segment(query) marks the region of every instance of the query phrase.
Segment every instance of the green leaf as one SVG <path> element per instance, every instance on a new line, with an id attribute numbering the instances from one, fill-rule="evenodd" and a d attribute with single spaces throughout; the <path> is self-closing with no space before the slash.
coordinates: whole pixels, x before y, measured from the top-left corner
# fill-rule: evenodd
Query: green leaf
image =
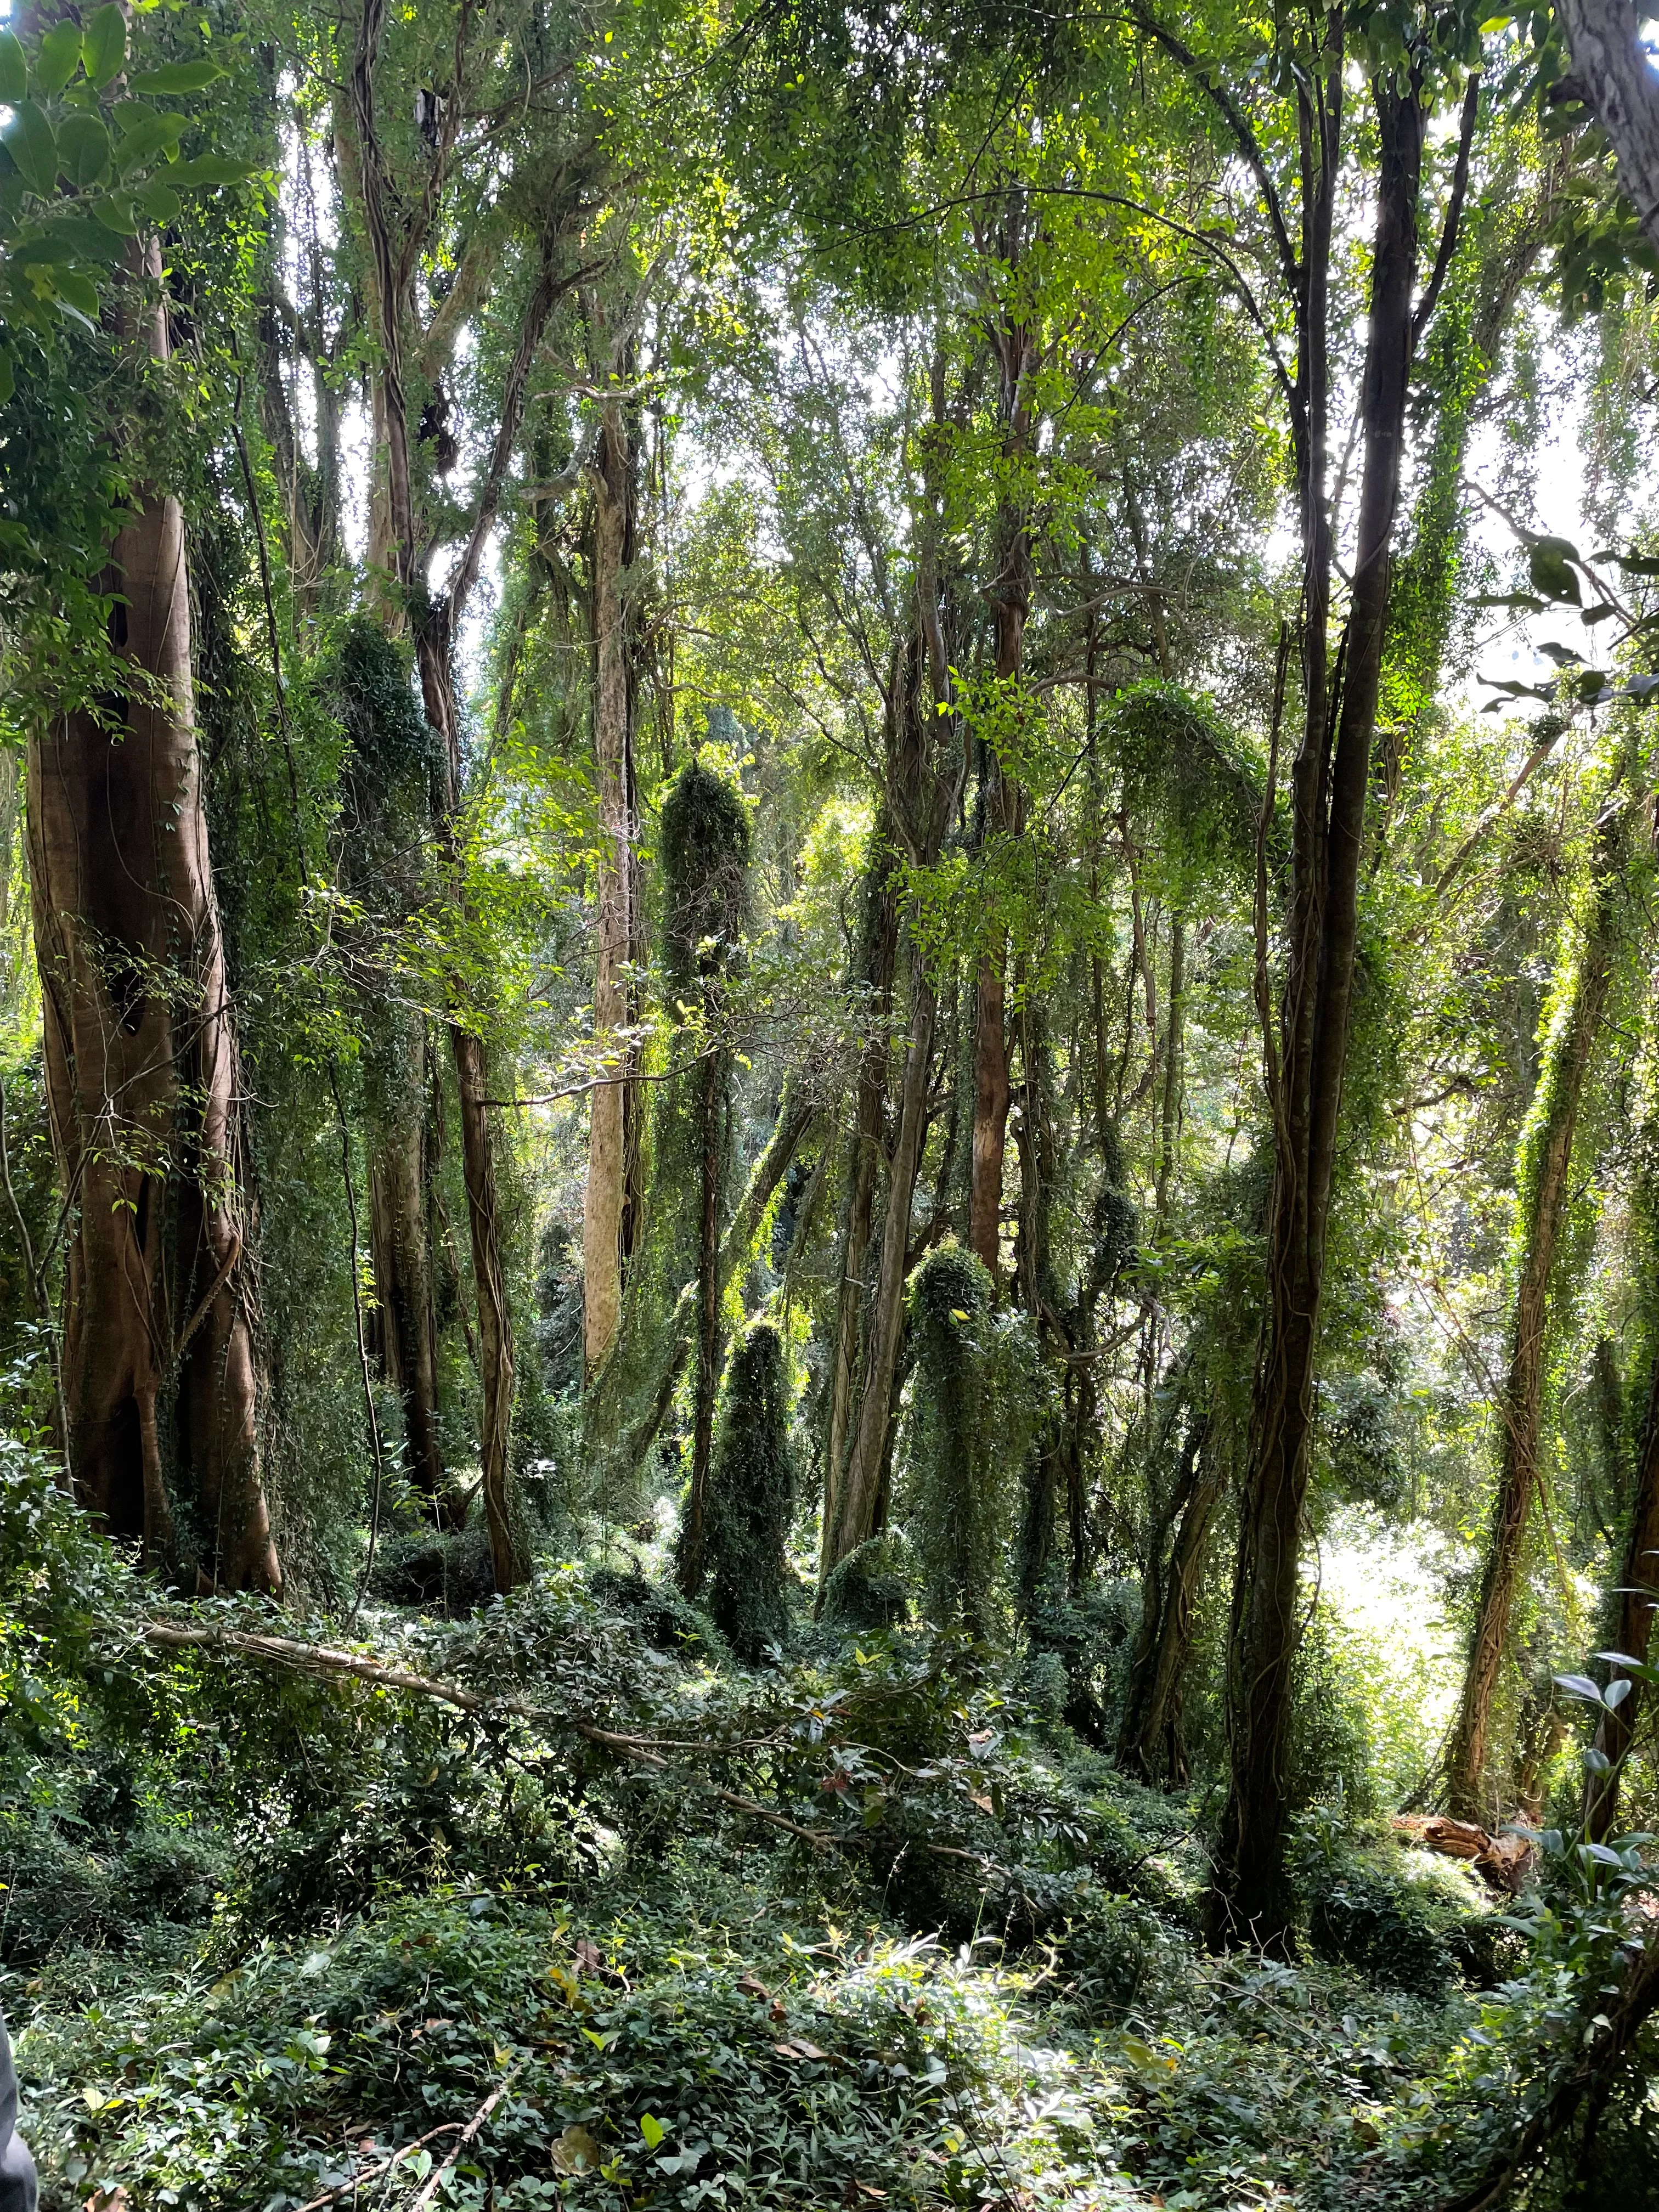
<path id="1" fill-rule="evenodd" d="M 82 58 L 88 76 L 94 87 L 100 89 L 111 82 L 125 65 L 127 46 L 127 32 L 124 11 L 115 0 L 108 0 L 108 3 L 96 9 L 86 25 L 82 35 Z"/>
<path id="2" fill-rule="evenodd" d="M 1568 1692 L 1570 1695 L 1600 1706 L 1602 1701 L 1601 1686 L 1591 1679 L 1577 1674 L 1556 1674 L 1553 1679 L 1557 1686 Z"/>
<path id="3" fill-rule="evenodd" d="M 136 235 L 139 227 L 130 194 L 116 193 L 104 196 L 88 203 L 88 212 L 102 225 L 118 236 L 129 237 Z"/>
<path id="4" fill-rule="evenodd" d="M 0 135 L 27 185 L 41 198 L 49 197 L 56 182 L 58 162 L 56 141 L 45 112 L 36 102 L 26 100 L 15 105 L 11 117 Z"/>
<path id="5" fill-rule="evenodd" d="M 131 197 L 138 207 L 158 223 L 167 223 L 176 219 L 182 206 L 181 197 L 168 185 L 154 178 L 144 181 L 134 188 Z"/>
<path id="6" fill-rule="evenodd" d="M 78 70 L 82 56 L 82 35 L 78 23 L 67 18 L 55 25 L 41 40 L 34 66 L 35 84 L 48 95 L 61 91 Z"/>
<path id="7" fill-rule="evenodd" d="M 1647 556 L 1628 556 L 1614 554 L 1613 557 L 1626 573 L 1644 576 L 1659 576 L 1659 558 Z"/>
<path id="8" fill-rule="evenodd" d="M 28 84 L 27 59 L 21 42 L 9 28 L 0 28 L 0 103 L 14 106 L 27 97 Z"/>
<path id="9" fill-rule="evenodd" d="M 170 156 L 184 132 L 185 118 L 178 115 L 162 115 L 138 102 L 118 102 L 114 111 L 115 119 L 123 134 L 115 154 L 118 169 L 124 177 L 159 153 Z"/>
<path id="10" fill-rule="evenodd" d="M 9 349 L 0 346 L 0 406 L 5 405 L 11 399 L 15 388 L 15 362 Z"/>
<path id="11" fill-rule="evenodd" d="M 168 183 L 179 190 L 229 185 L 243 182 L 258 173 L 256 166 L 216 154 L 209 154 L 179 161 L 169 169 Z"/>
<path id="12" fill-rule="evenodd" d="M 1568 540 L 1544 536 L 1534 541 L 1529 550 L 1528 566 L 1530 579 L 1535 589 L 1553 599 L 1578 605 L 1582 597 L 1574 563 L 1579 559 L 1576 550 Z"/>
<path id="13" fill-rule="evenodd" d="M 77 111 L 64 116 L 58 131 L 59 164 L 62 173 L 79 189 L 87 189 L 102 181 L 109 169 L 112 151 L 109 134 L 101 118 L 95 114 Z"/>
<path id="14" fill-rule="evenodd" d="M 665 2138 L 665 2130 L 661 2123 L 650 2114 L 645 2114 L 641 2117 L 640 2124 L 641 2132 L 647 2148 L 654 2151 Z"/>
<path id="15" fill-rule="evenodd" d="M 99 295 L 96 285 L 79 269 L 60 267 L 57 272 L 57 288 L 59 301 L 90 325 L 95 325 L 99 310 Z"/>
<path id="16" fill-rule="evenodd" d="M 1584 610 L 1580 618 L 1585 625 L 1590 626 L 1613 617 L 1619 610 L 1604 603 Z"/>
<path id="17" fill-rule="evenodd" d="M 149 96 L 182 96 L 204 90 L 228 73 L 220 64 L 204 61 L 168 64 L 133 76 L 129 81 L 129 88 L 134 94 Z"/>
<path id="18" fill-rule="evenodd" d="M 1633 1685 L 1628 1677 L 1623 1677 L 1610 1682 L 1602 1693 L 1602 1703 L 1610 1711 L 1616 1710 L 1630 1696 Z"/>

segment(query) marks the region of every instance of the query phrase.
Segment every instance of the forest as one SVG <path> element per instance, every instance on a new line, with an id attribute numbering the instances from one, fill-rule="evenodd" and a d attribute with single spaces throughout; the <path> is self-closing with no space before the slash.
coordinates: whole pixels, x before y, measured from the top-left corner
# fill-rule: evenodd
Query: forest
<path id="1" fill-rule="evenodd" d="M 11 0 L 0 52 L 0 1993 L 45 2212 L 1445 2212 L 1659 2207 L 1659 27 L 1626 0 L 1139 0 L 1065 11 L 1023 0 Z"/>

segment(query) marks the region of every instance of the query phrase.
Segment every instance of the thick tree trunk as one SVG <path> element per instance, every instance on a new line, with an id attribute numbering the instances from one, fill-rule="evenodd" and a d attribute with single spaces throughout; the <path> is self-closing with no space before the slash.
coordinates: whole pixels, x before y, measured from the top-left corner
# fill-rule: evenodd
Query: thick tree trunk
<path id="1" fill-rule="evenodd" d="M 424 1024 L 417 1018 L 406 1022 L 399 1041 L 407 1079 L 392 1089 L 382 1112 L 369 1118 L 370 1245 L 377 1302 L 372 1337 L 386 1380 L 398 1393 L 403 1404 L 408 1470 L 414 1485 L 434 1504 L 441 1495 L 444 1472 L 438 1425 L 437 1337 L 432 1267 L 425 1119 L 426 1050 Z"/>
<path id="2" fill-rule="evenodd" d="M 1561 0 L 1559 13 L 1571 54 L 1575 89 L 1586 100 L 1614 148 L 1621 187 L 1637 210 L 1644 234 L 1651 243 L 1659 246 L 1659 82 L 1638 28 L 1646 15 L 1626 0 Z"/>
<path id="3" fill-rule="evenodd" d="M 598 1376 L 614 1344 L 620 1320 L 624 1255 L 629 1241 L 626 1220 L 630 1120 L 637 1115 L 636 1048 L 615 1037 L 634 1018 L 628 971 L 634 953 L 637 813 L 634 755 L 636 692 L 631 618 L 626 596 L 626 575 L 635 557 L 636 472 L 634 450 L 619 401 L 606 403 L 599 451 L 592 586 L 596 660 L 594 732 L 600 834 L 594 1010 L 595 1040 L 606 1079 L 592 1094 L 589 1151 L 583 1215 L 585 1364 L 589 1377 Z"/>
<path id="4" fill-rule="evenodd" d="M 860 1055 L 854 1123 L 848 1150 L 848 1196 L 829 1378 L 825 1430 L 825 1491 L 822 1522 L 820 1576 L 829 1571 L 828 1549 L 837 1518 L 839 1491 L 862 1361 L 867 1352 L 866 1273 L 873 1231 L 886 1112 L 891 1046 L 892 989 L 898 936 L 897 866 L 887 846 L 891 827 L 882 816 L 874 826 L 872 858 L 866 877 L 859 981 L 864 988 L 866 1017 L 871 1026 Z"/>
<path id="5" fill-rule="evenodd" d="M 1291 1911 L 1285 1876 L 1285 1769 L 1291 1716 L 1291 1680 L 1301 1610 L 1300 1563 L 1327 1234 L 1357 941 L 1358 871 L 1389 602 L 1389 553 L 1396 513 L 1410 363 L 1424 113 L 1417 93 L 1376 94 L 1381 147 L 1370 327 L 1361 397 L 1364 453 L 1351 606 L 1339 668 L 1340 707 L 1331 746 L 1327 642 L 1332 553 L 1326 492 L 1328 378 L 1327 324 L 1331 218 L 1340 159 L 1342 57 L 1340 17 L 1331 19 L 1320 114 L 1304 94 L 1306 146 L 1319 136 L 1317 173 L 1305 199 L 1296 438 L 1304 555 L 1303 671 L 1307 718 L 1293 775 L 1292 900 L 1279 1049 L 1268 1073 L 1274 1123 L 1274 1172 L 1269 1206 L 1267 1330 L 1255 1387 L 1229 1656 L 1230 1790 L 1220 1838 L 1213 1925 L 1219 1938 L 1283 1946 Z"/>
<path id="6" fill-rule="evenodd" d="M 1488 1751 L 1493 1711 L 1537 1487 L 1551 1283 L 1567 1193 L 1577 1112 L 1606 1005 L 1611 973 L 1620 824 L 1616 819 L 1603 825 L 1583 939 L 1553 1021 L 1539 1080 L 1522 1134 L 1519 1177 L 1522 1214 L 1509 1370 L 1499 1412 L 1502 1426 L 1499 1481 L 1460 1708 L 1448 1759 L 1447 1803 L 1455 1818 L 1481 1820 L 1504 1809 L 1488 1803 Z"/>
<path id="7" fill-rule="evenodd" d="M 912 947 L 912 1024 L 900 1095 L 899 1126 L 890 1167 L 878 1274 L 872 1315 L 868 1360 L 846 1464 L 837 1491 L 834 1522 L 823 1551 L 825 1574 L 874 1533 L 890 1437 L 895 1379 L 902 1332 L 906 1266 L 915 1182 L 926 1136 L 927 1091 L 935 1011 L 934 993 L 919 949 Z"/>
<path id="8" fill-rule="evenodd" d="M 1639 1449 L 1635 1492 L 1629 1519 L 1610 1648 L 1641 1663 L 1650 1656 L 1656 1593 L 1659 1591 L 1659 1356 L 1656 1354 Z M 1589 1840 L 1603 1843 L 1613 1827 L 1617 1814 L 1623 1763 L 1629 1752 L 1642 1706 L 1643 1689 L 1639 1680 L 1630 1676 L 1631 1688 L 1617 1709 L 1602 1711 L 1594 1747 L 1608 1762 L 1607 1771 L 1586 1777 L 1585 1831 Z M 1615 1679 L 1628 1673 L 1615 1663 L 1611 1670 Z"/>
<path id="9" fill-rule="evenodd" d="M 112 1534 L 141 1538 L 146 1555 L 190 1566 L 211 1587 L 277 1589 L 282 1582 L 260 1474 L 256 1362 L 237 1174 L 238 1065 L 193 723 L 189 594 L 182 511 L 173 497 L 150 492 L 114 542 L 112 641 L 145 687 L 106 704 L 112 728 L 82 713 L 30 743 L 28 827 L 34 931 L 42 983 L 48 1101 L 58 1163 L 72 1203 L 62 1382 L 68 1462 L 77 1494 Z M 152 343 L 166 353 L 165 316 L 158 309 Z"/>

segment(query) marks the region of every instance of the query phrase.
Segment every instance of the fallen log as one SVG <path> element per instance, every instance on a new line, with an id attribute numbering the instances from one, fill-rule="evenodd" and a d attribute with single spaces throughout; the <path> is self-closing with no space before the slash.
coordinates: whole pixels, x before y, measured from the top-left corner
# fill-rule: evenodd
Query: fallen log
<path id="1" fill-rule="evenodd" d="M 1458 1820 L 1443 1814 L 1407 1814 L 1394 1816 L 1390 1824 L 1395 1832 L 1419 1847 L 1472 1863 L 1491 1887 L 1510 1896 L 1516 1895 L 1534 1859 L 1535 1849 L 1522 1834 L 1493 1834 L 1475 1824 Z"/>

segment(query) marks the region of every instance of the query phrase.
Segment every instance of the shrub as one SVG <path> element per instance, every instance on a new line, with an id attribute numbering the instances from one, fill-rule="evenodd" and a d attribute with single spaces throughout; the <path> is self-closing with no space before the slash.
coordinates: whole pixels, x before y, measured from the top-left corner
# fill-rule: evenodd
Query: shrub
<path id="1" fill-rule="evenodd" d="M 908 1312 L 914 1370 L 909 1395 L 907 1466 L 908 1521 L 926 1581 L 930 1616 L 941 1624 L 959 1622 L 978 1638 L 990 1634 L 997 1614 L 994 1595 L 1012 1492 L 1012 1454 L 999 1449 L 994 1379 L 997 1351 L 990 1276 L 976 1256 L 947 1243 L 927 1255 L 910 1279 Z"/>
<path id="2" fill-rule="evenodd" d="M 763 1320 L 753 1324 L 732 1346 L 723 1379 L 718 1428 L 710 1468 L 705 1543 L 708 1612 L 739 1656 L 752 1662 L 770 1644 L 781 1644 L 788 1632 L 787 1543 L 793 1503 L 793 1472 L 788 1441 L 789 1395 L 783 1340 L 776 1327 Z"/>
<path id="3" fill-rule="evenodd" d="M 869 1539 L 836 1565 L 824 1583 L 821 1617 L 826 1625 L 854 1635 L 895 1626 L 905 1621 L 908 1608 L 905 1581 L 893 1537 L 884 1533 Z"/>

